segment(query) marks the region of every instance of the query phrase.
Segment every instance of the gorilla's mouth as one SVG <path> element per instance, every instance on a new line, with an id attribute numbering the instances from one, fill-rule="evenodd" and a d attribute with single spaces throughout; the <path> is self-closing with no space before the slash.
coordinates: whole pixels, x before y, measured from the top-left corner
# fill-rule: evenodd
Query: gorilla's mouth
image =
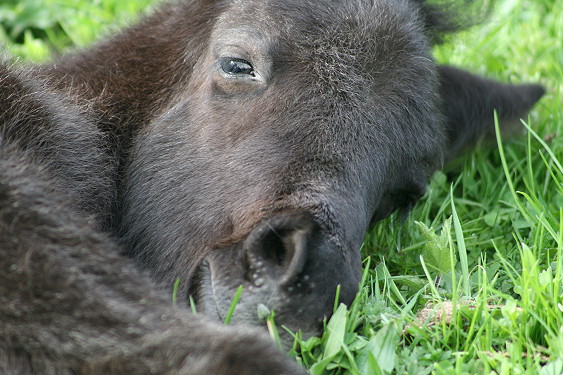
<path id="1" fill-rule="evenodd" d="M 300 329 L 309 334 L 314 334 L 322 324 L 323 318 L 331 315 L 337 286 L 341 285 L 339 298 L 342 303 L 351 303 L 357 291 L 360 272 L 353 272 L 361 269 L 359 262 L 354 268 L 341 249 L 333 244 L 311 215 L 306 213 L 279 214 L 262 222 L 241 242 L 212 250 L 205 256 L 194 272 L 187 293 L 195 300 L 197 311 L 222 322 L 229 313 L 233 299 L 239 286 L 243 286 L 242 294 L 233 311 L 232 323 L 239 324 L 263 325 L 267 312 L 275 312 L 276 322 L 296 331 Z"/>
<path id="2" fill-rule="evenodd" d="M 263 318 L 258 306 L 264 306 L 269 310 L 287 310 L 295 301 L 305 297 L 305 291 L 310 289 L 313 276 L 304 274 L 308 256 L 308 248 L 312 246 L 312 233 L 317 227 L 311 216 L 305 213 L 292 213 L 277 216 L 266 220 L 260 224 L 244 239 L 240 242 L 210 251 L 196 268 L 188 288 L 188 294 L 195 302 L 197 311 L 220 321 L 224 320 L 231 306 L 233 298 L 239 286 L 243 286 L 242 296 L 235 308 L 235 321 L 261 325 Z"/>
<path id="3" fill-rule="evenodd" d="M 262 269 L 254 268 L 248 268 L 246 261 L 239 256 L 238 247 L 233 247 L 215 250 L 208 254 L 196 269 L 188 288 L 188 296 L 193 299 L 197 312 L 219 321 L 224 322 L 239 287 L 243 286 L 241 298 L 234 307 L 234 322 L 256 325 L 261 325 L 264 321 L 258 312 L 258 306 L 263 305 L 270 309 L 278 303 L 283 294 L 278 288 L 276 282 L 269 277 L 268 273 L 269 269 L 265 265 Z M 232 267 L 228 272 L 222 272 L 227 266 Z"/>
<path id="4" fill-rule="evenodd" d="M 193 278 L 189 285 L 188 292 L 188 297 L 190 297 L 194 300 L 197 312 L 202 313 L 211 318 L 220 321 L 224 321 L 224 318 L 221 314 L 218 304 L 218 300 L 213 287 L 213 278 L 211 266 L 208 260 L 204 259 L 197 268 Z"/>

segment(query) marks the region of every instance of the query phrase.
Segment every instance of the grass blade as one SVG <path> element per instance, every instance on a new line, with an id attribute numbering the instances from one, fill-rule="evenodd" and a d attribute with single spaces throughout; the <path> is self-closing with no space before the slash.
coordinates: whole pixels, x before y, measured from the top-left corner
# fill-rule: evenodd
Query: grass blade
<path id="1" fill-rule="evenodd" d="M 225 324 L 230 324 L 230 322 L 234 313 L 236 306 L 238 303 L 242 294 L 243 289 L 243 285 L 240 285 L 237 290 L 234 296 L 228 311 L 225 318 Z"/>
<path id="2" fill-rule="evenodd" d="M 471 292 L 469 276 L 469 268 L 467 256 L 467 252 L 465 244 L 465 240 L 463 235 L 463 231 L 461 225 L 455 206 L 453 198 L 453 191 L 450 192 L 452 216 L 457 245 L 458 245 L 458 251 L 460 263 L 462 280 L 463 290 L 465 296 L 469 297 L 471 296 Z"/>

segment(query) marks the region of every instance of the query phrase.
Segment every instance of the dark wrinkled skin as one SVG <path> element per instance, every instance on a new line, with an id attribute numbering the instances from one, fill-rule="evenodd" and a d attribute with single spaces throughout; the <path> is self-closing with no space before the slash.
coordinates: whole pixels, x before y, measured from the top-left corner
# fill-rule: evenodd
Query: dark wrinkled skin
<path id="1" fill-rule="evenodd" d="M 224 328 L 170 306 L 165 296 L 180 278 L 179 296 L 183 306 L 191 295 L 200 310 L 214 320 L 223 320 L 237 287 L 244 287 L 233 322 L 260 325 L 264 317 L 257 310 L 274 311 L 277 322 L 309 335 L 317 333 L 323 319 L 331 314 L 337 285 L 341 286 L 340 301 L 350 304 L 357 291 L 361 270 L 359 249 L 368 228 L 397 209 L 409 209 L 423 193 L 430 174 L 492 132 L 492 115 L 495 108 L 504 124 L 512 127 L 544 93 L 538 85 L 507 85 L 480 78 L 452 67 L 438 66 L 430 55 L 431 45 L 456 27 L 453 16 L 420 0 L 230 1 L 193 0 L 168 4 L 134 27 L 87 50 L 23 72 L 6 64 L 0 66 L 1 145 L 0 194 L 4 195 L 0 209 L 2 276 L 0 299 L 0 369 L 5 373 L 208 373 L 300 373 L 297 368 L 284 360 L 261 336 L 243 329 Z"/>

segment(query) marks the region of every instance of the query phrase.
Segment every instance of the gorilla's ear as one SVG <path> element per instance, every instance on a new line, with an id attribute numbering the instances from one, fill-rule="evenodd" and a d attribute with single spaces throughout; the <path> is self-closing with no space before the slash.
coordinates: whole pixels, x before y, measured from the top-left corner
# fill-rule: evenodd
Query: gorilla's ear
<path id="1" fill-rule="evenodd" d="M 494 110 L 498 113 L 499 122 L 502 126 L 503 134 L 509 134 L 517 132 L 521 125 L 519 119 L 525 117 L 533 105 L 544 95 L 545 91 L 540 85 L 533 84 L 517 85 L 505 84 L 489 80 L 449 66 L 439 66 L 440 95 L 442 100 L 444 114 L 446 118 L 448 139 L 449 143 L 447 147 L 447 160 L 451 160 L 466 150 L 474 146 L 481 137 L 494 137 Z"/>

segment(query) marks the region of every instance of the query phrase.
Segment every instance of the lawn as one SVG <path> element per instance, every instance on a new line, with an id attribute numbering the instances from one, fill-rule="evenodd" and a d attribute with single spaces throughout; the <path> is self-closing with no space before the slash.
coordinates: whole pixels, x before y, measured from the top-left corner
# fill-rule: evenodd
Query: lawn
<path id="1" fill-rule="evenodd" d="M 297 336 L 295 348 L 289 353 L 314 374 L 563 374 L 563 178 L 561 133 L 563 125 L 563 2 L 558 0 L 497 0 L 486 23 L 453 37 L 434 51 L 438 61 L 461 66 L 499 80 L 517 82 L 542 82 L 548 92 L 522 124 L 530 130 L 524 136 L 504 142 L 484 145 L 434 176 L 427 194 L 417 205 L 408 218 L 392 217 L 379 224 L 367 235 L 362 250 L 365 260 L 364 280 L 356 301 L 348 308 L 336 305 L 334 314 L 321 337 L 301 341 Z M 9 51 L 27 61 L 42 61 L 67 49 L 82 46 L 128 22 L 151 0 L 4 0 L 0 5 L 0 42 L 5 42 Z"/>

